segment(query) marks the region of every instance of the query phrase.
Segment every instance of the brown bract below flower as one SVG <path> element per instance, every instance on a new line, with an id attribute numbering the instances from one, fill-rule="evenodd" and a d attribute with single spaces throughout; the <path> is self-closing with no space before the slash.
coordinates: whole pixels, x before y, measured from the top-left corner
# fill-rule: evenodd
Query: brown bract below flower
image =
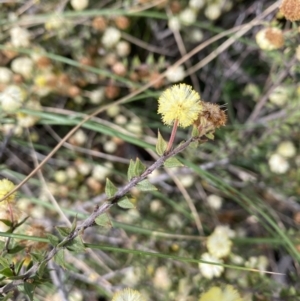
<path id="1" fill-rule="evenodd" d="M 194 124 L 200 131 L 201 133 L 201 129 L 205 129 L 214 131 L 215 129 L 225 125 L 227 120 L 227 117 L 224 111 L 216 104 L 209 103 L 205 102 L 202 102 L 202 111 L 199 115 L 198 119 L 194 122 Z"/>
<path id="2" fill-rule="evenodd" d="M 294 21 L 300 20 L 300 0 L 283 0 L 283 1 L 280 8 L 281 13 L 284 15 L 287 20 Z"/>

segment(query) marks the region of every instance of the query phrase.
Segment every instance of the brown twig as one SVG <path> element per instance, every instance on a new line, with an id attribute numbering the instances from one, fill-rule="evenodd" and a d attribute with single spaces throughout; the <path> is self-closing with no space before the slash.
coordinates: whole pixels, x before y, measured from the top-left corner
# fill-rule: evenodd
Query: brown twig
<path id="1" fill-rule="evenodd" d="M 106 212 L 114 205 L 118 203 L 122 197 L 129 193 L 131 189 L 135 187 L 139 183 L 144 180 L 156 169 L 160 168 L 164 163 L 168 159 L 176 155 L 181 152 L 185 149 L 193 142 L 199 139 L 199 137 L 192 137 L 174 149 L 167 153 L 162 156 L 150 166 L 139 176 L 132 178 L 128 184 L 123 187 L 119 189 L 113 197 L 109 199 L 100 206 L 96 206 L 93 213 L 87 218 L 79 225 L 67 236 L 56 246 L 47 254 L 43 261 L 36 263 L 24 274 L 19 276 L 22 280 L 15 280 L 7 284 L 0 289 L 0 294 L 7 293 L 12 290 L 16 287 L 23 284 L 29 279 L 34 277 L 38 271 L 40 266 L 46 264 L 61 250 L 66 247 L 66 245 L 79 235 L 84 232 L 84 230 L 95 225 L 95 221 L 97 217 Z"/>

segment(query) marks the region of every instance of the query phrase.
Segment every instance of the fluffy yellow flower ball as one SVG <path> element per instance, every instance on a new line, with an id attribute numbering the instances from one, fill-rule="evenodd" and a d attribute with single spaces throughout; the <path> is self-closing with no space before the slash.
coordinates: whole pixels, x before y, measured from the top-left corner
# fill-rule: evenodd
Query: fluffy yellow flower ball
<path id="1" fill-rule="evenodd" d="M 179 126 L 183 127 L 187 127 L 193 124 L 193 122 L 197 119 L 199 115 L 202 110 L 202 105 L 199 94 L 193 90 L 191 86 L 184 84 L 178 84 L 180 85 L 175 85 L 168 89 L 164 91 L 158 100 L 159 107 L 158 108 L 158 113 L 162 115 L 163 122 L 167 125 L 171 125 L 177 120 Z"/>
<path id="2" fill-rule="evenodd" d="M 1 180 L 0 181 L 0 199 L 1 199 L 11 191 L 13 190 L 15 186 L 12 182 L 7 179 L 3 179 Z M 13 193 L 13 194 L 6 198 L 5 199 L 6 202 L 9 202 L 14 201 L 16 194 L 17 193 Z"/>

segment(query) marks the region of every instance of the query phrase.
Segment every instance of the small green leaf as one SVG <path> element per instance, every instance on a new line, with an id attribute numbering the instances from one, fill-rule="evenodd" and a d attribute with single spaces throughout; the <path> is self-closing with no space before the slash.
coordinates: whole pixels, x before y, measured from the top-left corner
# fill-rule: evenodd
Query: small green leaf
<path id="1" fill-rule="evenodd" d="M 28 282 L 24 282 L 24 293 L 28 296 L 31 301 L 33 301 L 33 297 L 35 286 L 34 284 Z"/>
<path id="2" fill-rule="evenodd" d="M 193 126 L 192 133 L 192 137 L 199 137 L 200 133 L 197 127 L 195 126 Z"/>
<path id="3" fill-rule="evenodd" d="M 118 206 L 124 209 L 131 209 L 135 208 L 134 204 L 127 198 L 129 197 L 124 197 L 117 203 L 118 205 Z"/>
<path id="4" fill-rule="evenodd" d="M 110 198 L 114 196 L 118 190 L 116 186 L 107 178 L 106 180 L 105 193 L 106 194 L 108 198 Z"/>
<path id="5" fill-rule="evenodd" d="M 174 157 L 172 157 L 168 159 L 164 162 L 164 166 L 168 168 L 179 167 L 185 166 L 182 163 Z"/>
<path id="6" fill-rule="evenodd" d="M 9 220 L 4 219 L 0 219 L 0 222 L 4 223 L 6 226 L 11 227 L 12 226 L 12 222 Z"/>
<path id="7" fill-rule="evenodd" d="M 37 271 L 38 276 L 41 278 L 43 275 L 45 271 L 45 269 L 47 266 L 47 262 L 42 262 L 39 266 L 39 267 Z"/>
<path id="8" fill-rule="evenodd" d="M 211 131 L 210 133 L 205 134 L 206 137 L 211 140 L 214 140 L 214 135 Z"/>
<path id="9" fill-rule="evenodd" d="M 13 297 L 14 292 L 10 291 L 12 292 L 8 292 L 5 296 L 6 297 L 0 297 L 0 300 L 3 301 L 13 300 L 14 295 Z"/>
<path id="10" fill-rule="evenodd" d="M 199 146 L 199 142 L 197 141 L 193 141 L 195 142 L 191 142 L 189 146 L 190 149 L 195 149 Z"/>
<path id="11" fill-rule="evenodd" d="M 71 230 L 72 233 L 76 228 L 77 224 L 77 215 L 76 215 L 72 223 Z"/>
<path id="12" fill-rule="evenodd" d="M 30 255 L 34 262 L 40 262 L 45 258 L 46 254 L 45 252 L 45 254 L 41 253 L 37 253 L 31 252 Z"/>
<path id="13" fill-rule="evenodd" d="M 10 263 L 7 258 L 1 257 L 0 255 L 0 265 L 3 267 L 9 267 Z"/>
<path id="14" fill-rule="evenodd" d="M 59 238 L 54 235 L 53 235 L 49 233 L 47 233 L 47 237 L 51 245 L 54 247 L 59 243 Z"/>
<path id="15" fill-rule="evenodd" d="M 167 143 L 163 138 L 160 133 L 158 129 L 158 138 L 156 146 L 156 151 L 159 156 L 162 156 L 163 155 L 167 148 Z"/>
<path id="16" fill-rule="evenodd" d="M 127 175 L 129 182 L 134 176 L 135 178 L 135 163 L 131 158 L 127 173 Z"/>
<path id="17" fill-rule="evenodd" d="M 146 179 L 142 181 L 137 184 L 136 186 L 139 190 L 144 191 L 153 191 L 158 189 Z"/>
<path id="18" fill-rule="evenodd" d="M 56 229 L 62 237 L 64 237 L 68 236 L 71 231 L 72 230 L 68 227 L 55 227 Z"/>
<path id="19" fill-rule="evenodd" d="M 14 276 L 13 271 L 8 267 L 3 269 L 1 271 L 0 269 L 0 274 L 6 276 L 6 277 L 10 277 Z"/>
<path id="20" fill-rule="evenodd" d="M 21 260 L 23 261 L 18 262 L 16 266 L 15 267 L 15 274 L 18 275 L 19 275 L 20 272 L 22 267 L 23 267 L 23 265 L 25 261 L 25 259 Z M 31 260 L 30 259 L 29 266 L 31 264 Z"/>
<path id="21" fill-rule="evenodd" d="M 134 168 L 134 172 L 135 176 L 139 176 L 140 175 L 144 172 L 146 168 L 139 159 L 140 158 L 137 158 L 135 164 Z"/>
<path id="22" fill-rule="evenodd" d="M 112 226 L 112 224 L 108 215 L 108 214 L 105 213 L 100 215 L 95 219 L 95 222 L 96 224 L 105 228 L 111 228 Z"/>
<path id="23" fill-rule="evenodd" d="M 25 250 L 25 246 L 17 245 L 16 246 L 8 250 L 8 254 L 15 254 L 23 250 L 24 248 Z"/>
<path id="24" fill-rule="evenodd" d="M 55 262 L 64 269 L 65 269 L 65 264 L 66 262 L 64 256 L 64 250 L 62 249 L 60 250 L 55 254 L 54 259 Z"/>
<path id="25" fill-rule="evenodd" d="M 77 237 L 75 238 L 69 242 L 65 244 L 65 246 L 67 249 L 76 253 L 83 253 L 85 251 L 85 247 L 80 237 Z"/>

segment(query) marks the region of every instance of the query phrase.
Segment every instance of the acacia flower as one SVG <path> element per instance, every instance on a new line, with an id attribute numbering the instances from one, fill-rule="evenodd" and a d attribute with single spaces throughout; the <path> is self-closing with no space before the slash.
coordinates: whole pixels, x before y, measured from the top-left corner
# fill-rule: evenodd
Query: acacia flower
<path id="1" fill-rule="evenodd" d="M 275 153 L 271 155 L 268 162 L 269 164 L 270 170 L 274 173 L 279 174 L 283 174 L 287 172 L 289 170 L 290 166 L 290 165 L 286 158 L 285 158 L 281 155 L 277 153 Z"/>
<path id="2" fill-rule="evenodd" d="M 243 301 L 243 300 L 237 290 L 236 290 L 230 285 L 226 285 L 222 290 L 221 288 L 216 286 L 212 287 L 200 297 L 199 301 Z"/>
<path id="3" fill-rule="evenodd" d="M 175 85 L 168 89 L 164 91 L 158 100 L 159 105 L 158 109 L 158 113 L 162 115 L 163 122 L 167 125 L 172 125 L 176 120 L 179 126 L 183 127 L 187 127 L 193 124 L 193 123 L 198 117 L 202 109 L 202 105 L 199 94 L 193 90 L 191 86 L 184 84 L 178 84 L 180 85 Z"/>
<path id="4" fill-rule="evenodd" d="M 300 20 L 300 4 L 299 0 L 283 0 L 280 9 L 281 13 L 284 15 L 287 20 L 294 21 Z"/>
<path id="5" fill-rule="evenodd" d="M 126 288 L 114 294 L 113 297 L 112 301 L 143 301 L 145 300 L 141 294 L 137 291 L 130 288 Z"/>
<path id="6" fill-rule="evenodd" d="M 3 179 L 1 180 L 0 181 L 0 199 L 1 199 L 11 191 L 13 190 L 15 186 L 12 182 L 7 179 Z M 5 198 L 5 200 L 7 203 L 13 201 L 15 198 L 16 194 L 14 193 L 9 196 L 10 197 Z"/>
<path id="7" fill-rule="evenodd" d="M 199 268 L 202 275 L 204 277 L 208 279 L 211 279 L 215 277 L 220 277 L 223 271 L 224 271 L 224 267 L 220 265 L 216 265 L 207 263 L 200 262 L 202 263 L 199 263 Z M 212 255 L 208 253 L 204 253 L 201 257 L 201 260 L 208 262 L 217 263 L 221 264 L 224 261 L 221 259 L 219 259 Z"/>
<path id="8" fill-rule="evenodd" d="M 210 254 L 216 257 L 217 258 L 221 258 L 225 257 L 229 255 L 231 251 L 232 241 L 227 237 L 229 236 L 217 232 L 215 231 L 208 237 L 207 242 L 207 248 Z"/>
<path id="9" fill-rule="evenodd" d="M 278 28 L 272 27 L 274 28 L 267 27 L 269 28 L 264 28 L 259 31 L 256 35 L 256 41 L 259 47 L 263 50 L 269 51 L 281 48 L 284 44 L 284 36 L 282 31 Z"/>

